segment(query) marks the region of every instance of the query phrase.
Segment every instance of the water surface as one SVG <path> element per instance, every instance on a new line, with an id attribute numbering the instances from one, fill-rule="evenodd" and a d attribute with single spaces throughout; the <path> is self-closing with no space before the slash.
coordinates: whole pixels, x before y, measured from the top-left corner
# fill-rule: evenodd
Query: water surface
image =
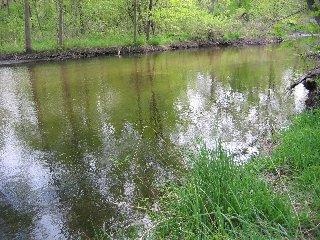
<path id="1" fill-rule="evenodd" d="M 0 68 L 0 239 L 65 239 L 93 235 L 95 229 L 103 228 L 109 231 L 120 228 L 125 231 L 131 225 L 148 224 L 148 218 L 138 206 L 143 207 L 146 198 L 151 205 L 159 195 L 159 187 L 169 180 L 175 178 L 186 162 L 182 152 L 196 150 L 201 144 L 213 149 L 218 141 L 238 161 L 243 161 L 260 152 L 262 148 L 268 146 L 270 137 L 275 131 L 288 125 L 291 116 L 304 108 L 305 89 L 299 88 L 290 96 L 285 90 L 294 78 L 303 72 L 303 61 L 289 49 L 280 46 L 214 49 L 172 52 L 141 56 L 117 58 L 113 57 Z"/>

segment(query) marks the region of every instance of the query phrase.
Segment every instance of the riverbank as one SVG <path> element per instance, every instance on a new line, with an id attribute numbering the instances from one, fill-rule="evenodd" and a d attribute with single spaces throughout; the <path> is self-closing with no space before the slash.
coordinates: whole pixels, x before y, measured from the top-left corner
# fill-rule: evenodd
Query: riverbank
<path id="1" fill-rule="evenodd" d="M 287 195 L 290 199 L 291 205 L 296 214 L 299 214 L 299 227 L 303 234 L 308 239 L 319 239 L 320 235 L 320 160 L 320 109 L 308 111 L 294 118 L 292 126 L 286 131 L 279 135 L 279 140 L 280 144 L 275 150 L 271 156 L 261 160 L 257 159 L 251 163 L 251 166 L 255 166 L 257 171 L 263 174 L 268 181 L 277 192 L 279 194 Z"/>
<path id="2" fill-rule="evenodd" d="M 80 59 L 97 57 L 102 56 L 123 56 L 135 54 L 142 54 L 156 52 L 170 51 L 186 49 L 191 49 L 215 47 L 238 46 L 249 46 L 258 45 L 277 44 L 282 42 L 282 38 L 272 38 L 268 39 L 244 39 L 229 41 L 190 41 L 174 43 L 166 45 L 152 45 L 130 46 L 122 46 L 102 48 L 76 49 L 70 49 L 54 51 L 43 51 L 28 53 L 22 53 L 6 54 L 0 55 L 0 66 L 9 66 L 23 64 L 32 62 L 55 61 L 61 61 L 71 59 Z"/>
<path id="3" fill-rule="evenodd" d="M 294 118 L 291 127 L 277 136 L 277 146 L 270 156 L 253 160 L 248 164 L 243 166 L 235 165 L 232 160 L 222 152 L 214 152 L 204 149 L 197 155 L 190 159 L 193 167 L 178 186 L 174 184 L 165 190 L 165 197 L 161 201 L 160 211 L 153 213 L 155 223 L 154 238 L 185 239 L 319 239 L 320 235 L 320 138 L 320 110 L 312 110 L 304 113 Z"/>

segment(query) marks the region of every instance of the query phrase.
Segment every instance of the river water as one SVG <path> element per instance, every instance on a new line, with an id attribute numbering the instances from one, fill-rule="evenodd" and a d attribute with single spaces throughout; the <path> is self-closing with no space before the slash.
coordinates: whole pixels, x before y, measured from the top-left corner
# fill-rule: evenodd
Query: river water
<path id="1" fill-rule="evenodd" d="M 218 142 L 241 163 L 268 146 L 273 133 L 287 126 L 292 115 L 303 110 L 306 91 L 300 86 L 290 95 L 285 90 L 304 70 L 305 64 L 293 49 L 281 46 L 276 46 L 182 51 L 127 57 L 109 57 L 53 63 L 42 63 L 0 68 L 0 239 L 70 239 L 78 236 L 92 237 L 98 229 L 104 228 L 108 233 L 118 228 L 129 232 L 129 226 L 146 225 L 151 223 L 142 208 L 153 204 L 159 196 L 159 190 L 164 183 L 175 178 L 184 167 L 185 161 L 184 153 L 194 151 L 203 145 L 213 149 Z"/>

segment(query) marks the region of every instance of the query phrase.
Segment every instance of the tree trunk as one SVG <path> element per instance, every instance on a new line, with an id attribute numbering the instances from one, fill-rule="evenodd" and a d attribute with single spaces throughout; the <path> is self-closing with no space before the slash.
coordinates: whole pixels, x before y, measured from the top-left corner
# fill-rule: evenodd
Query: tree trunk
<path id="1" fill-rule="evenodd" d="M 138 0 L 134 0 L 134 43 L 137 43 L 137 8 Z"/>
<path id="2" fill-rule="evenodd" d="M 146 30 L 146 38 L 148 42 L 150 38 L 150 34 L 152 23 L 151 16 L 153 8 L 153 0 L 149 0 L 148 12 L 148 16 Z"/>
<path id="3" fill-rule="evenodd" d="M 294 88 L 298 85 L 306 81 L 308 80 L 306 79 L 313 79 L 320 76 L 320 66 L 317 67 L 307 73 L 303 76 L 297 81 L 292 84 L 291 85 L 288 89 L 288 90 L 292 90 Z"/>
<path id="4" fill-rule="evenodd" d="M 43 35 L 43 33 L 40 20 L 39 15 L 37 8 L 37 3 L 35 0 L 33 7 L 35 13 L 36 19 L 37 17 L 38 27 L 40 31 L 42 37 Z"/>
<path id="5" fill-rule="evenodd" d="M 78 1 L 78 9 L 79 13 L 80 25 L 80 32 L 83 36 L 85 33 L 85 27 L 84 18 L 83 14 L 84 15 L 83 11 L 82 2 L 80 1 Z"/>
<path id="6" fill-rule="evenodd" d="M 59 48 L 63 48 L 63 0 L 58 0 L 58 39 L 57 37 L 58 46 Z"/>
<path id="7" fill-rule="evenodd" d="M 31 37 L 30 19 L 30 9 L 29 0 L 24 0 L 24 15 L 25 19 L 24 23 L 25 37 L 25 52 L 28 53 L 32 52 Z"/>
<path id="8" fill-rule="evenodd" d="M 8 14 L 10 13 L 10 11 L 9 0 L 6 1 L 6 2 Z"/>

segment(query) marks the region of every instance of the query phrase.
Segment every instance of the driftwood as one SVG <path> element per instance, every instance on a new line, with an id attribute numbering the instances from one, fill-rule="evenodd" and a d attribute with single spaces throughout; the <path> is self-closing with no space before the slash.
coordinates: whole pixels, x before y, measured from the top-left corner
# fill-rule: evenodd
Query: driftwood
<path id="1" fill-rule="evenodd" d="M 310 71 L 303 76 L 297 81 L 290 85 L 289 90 L 291 90 L 297 86 L 298 85 L 304 82 L 308 79 L 312 79 L 316 77 L 320 76 L 320 66 L 319 66 L 314 69 Z"/>

